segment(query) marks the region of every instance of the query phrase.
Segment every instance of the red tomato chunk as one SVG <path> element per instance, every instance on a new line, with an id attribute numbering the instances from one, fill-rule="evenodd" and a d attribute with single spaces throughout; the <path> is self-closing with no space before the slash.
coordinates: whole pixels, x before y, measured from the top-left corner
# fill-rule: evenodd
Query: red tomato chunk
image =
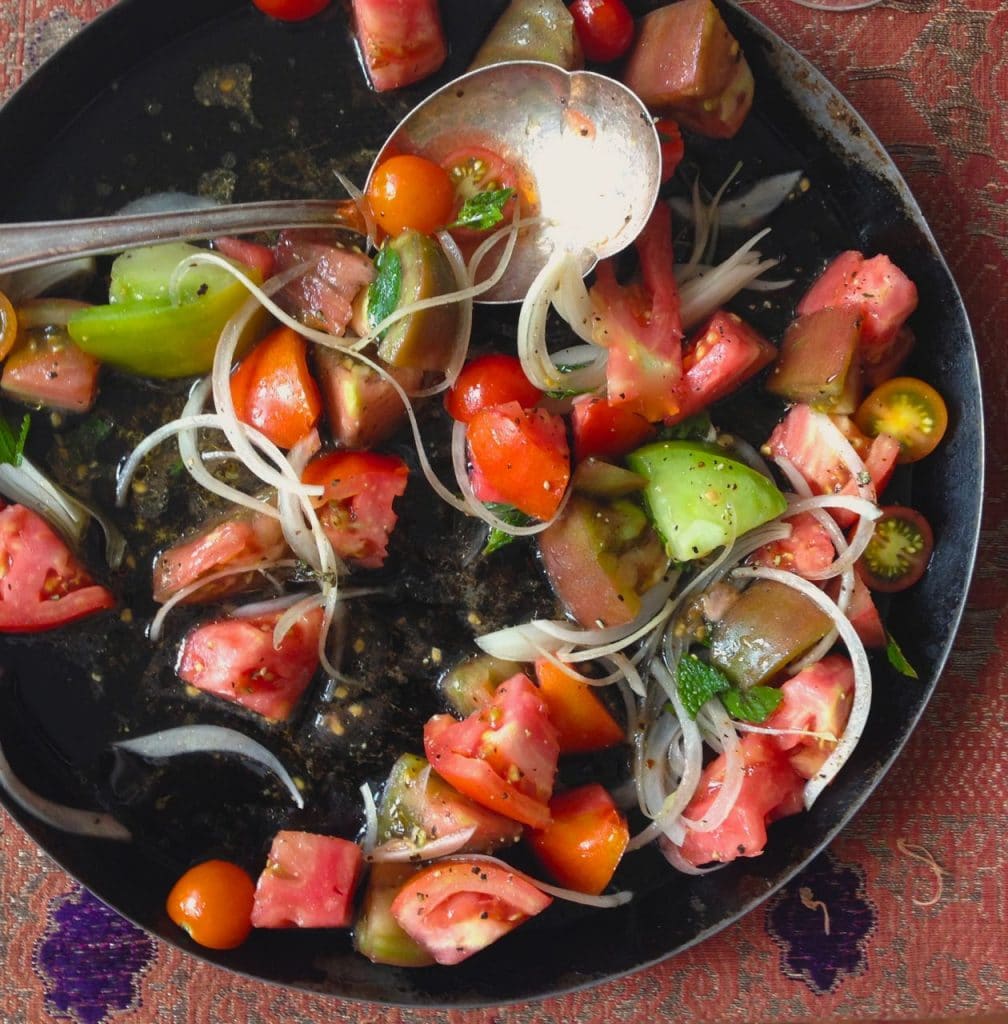
<path id="1" fill-rule="evenodd" d="M 427 757 L 436 772 L 463 794 L 504 816 L 541 829 L 550 819 L 547 803 L 552 793 L 559 752 L 557 733 L 548 716 L 547 707 L 537 689 L 527 677 L 519 673 L 499 686 L 490 702 L 461 722 L 448 715 L 435 715 L 424 727 L 424 746 Z"/>
<path id="2" fill-rule="evenodd" d="M 321 609 L 314 609 L 306 614 L 289 630 L 278 648 L 273 645 L 273 632 L 281 612 L 245 618 L 222 619 L 198 627 L 185 638 L 177 672 L 183 681 L 204 691 L 236 703 L 275 722 L 286 719 L 307 687 L 319 664 L 318 646 L 323 616 Z"/>
<path id="3" fill-rule="evenodd" d="M 391 912 L 402 929 L 442 965 L 454 965 L 485 948 L 550 905 L 552 898 L 542 892 L 521 872 L 491 862 L 461 859 L 438 862 L 418 873 L 404 885 L 392 903 Z"/>
<path id="4" fill-rule="evenodd" d="M 34 632 L 56 628 L 114 606 L 116 600 L 107 589 L 94 583 L 63 541 L 39 515 L 21 505 L 10 505 L 0 510 L 0 632 Z"/>
<path id="5" fill-rule="evenodd" d="M 274 838 L 265 867 L 257 882 L 252 913 L 252 925 L 258 928 L 346 928 L 353 921 L 353 896 L 363 868 L 363 854 L 357 844 L 341 838 L 296 831 L 280 831 Z"/>
<path id="6" fill-rule="evenodd" d="M 356 22 L 358 44 L 374 88 L 378 91 L 391 90 L 417 82 L 436 71 L 446 59 L 447 47 L 440 20 L 437 0 L 353 0 L 353 9 Z"/>
<path id="7" fill-rule="evenodd" d="M 827 531 L 809 512 L 786 519 L 792 528 L 791 537 L 769 543 L 758 549 L 749 560 L 754 565 L 786 570 L 804 577 L 821 572 L 829 567 L 835 557 L 835 549 Z"/>
<path id="8" fill-rule="evenodd" d="M 83 413 L 91 408 L 97 396 L 97 386 L 100 362 L 73 344 L 64 328 L 49 330 L 35 330 L 23 333 L 18 339 L 4 364 L 0 385 L 3 391 L 25 402 L 41 404 L 49 408 Z"/>
<path id="9" fill-rule="evenodd" d="M 523 409 L 529 409 L 537 405 L 542 398 L 542 392 L 531 384 L 525 374 L 520 361 L 516 357 L 500 353 L 494 353 L 473 359 L 464 366 L 452 388 L 447 392 L 444 402 L 446 410 L 456 420 L 468 423 L 483 409 L 516 401 Z"/>

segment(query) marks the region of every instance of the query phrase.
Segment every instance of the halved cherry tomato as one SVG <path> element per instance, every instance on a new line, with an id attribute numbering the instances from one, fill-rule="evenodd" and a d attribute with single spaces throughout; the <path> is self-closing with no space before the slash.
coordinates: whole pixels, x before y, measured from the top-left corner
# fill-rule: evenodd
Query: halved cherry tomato
<path id="1" fill-rule="evenodd" d="M 948 412 L 944 401 L 939 393 L 926 382 L 911 377 L 896 377 L 887 381 L 872 391 L 859 407 L 855 415 L 856 424 L 866 434 L 872 437 L 885 433 L 899 441 L 901 451 L 897 461 L 902 464 L 918 461 L 932 452 L 942 440 L 948 425 Z"/>
<path id="2" fill-rule="evenodd" d="M 0 360 L 5 358 L 13 346 L 17 336 L 18 323 L 16 314 L 12 304 L 6 294 L 0 291 Z"/>
<path id="3" fill-rule="evenodd" d="M 386 159 L 373 173 L 367 189 L 367 199 L 379 226 L 390 235 L 396 235 L 407 229 L 412 229 L 429 235 L 450 222 L 455 204 L 455 193 L 448 173 L 436 163 L 421 156 L 402 154 Z"/>
<path id="4" fill-rule="evenodd" d="M 553 822 L 545 829 L 529 833 L 528 840 L 536 856 L 557 882 L 568 888 L 595 895 L 600 894 L 609 883 L 626 849 L 629 838 L 627 822 L 616 806 L 608 792 L 599 784 L 591 783 L 558 795 L 549 803 Z"/>
<path id="5" fill-rule="evenodd" d="M 573 677 L 547 658 L 536 661 L 535 669 L 541 695 L 546 704 L 550 721 L 556 729 L 561 753 L 590 752 L 615 746 L 625 741 L 624 731 L 588 685 Z"/>
<path id="6" fill-rule="evenodd" d="M 230 384 L 236 414 L 240 420 L 256 428 L 281 448 L 290 449 L 310 431 L 318 419 L 322 409 L 321 394 L 308 368 L 306 341 L 290 327 L 279 327 L 264 338 L 241 362 L 232 374 Z"/>
<path id="7" fill-rule="evenodd" d="M 488 146 L 473 141 L 468 145 L 460 146 L 448 154 L 441 162 L 451 181 L 456 196 L 453 212 L 456 216 L 464 203 L 481 193 L 504 189 L 512 189 L 517 193 L 521 191 L 520 175 L 513 165 Z M 452 230 L 461 238 L 482 238 L 484 232 L 469 228 Z M 513 197 L 502 209 L 504 220 L 509 220 L 513 214 Z"/>
<path id="8" fill-rule="evenodd" d="M 542 397 L 542 392 L 530 383 L 518 358 L 502 353 L 495 353 L 478 357 L 466 363 L 453 386 L 446 394 L 444 402 L 446 410 L 455 420 L 467 423 L 482 409 L 516 401 L 524 410 L 536 406 Z"/>
<path id="9" fill-rule="evenodd" d="M 36 512 L 15 503 L 0 510 L 0 632 L 35 632 L 59 627 L 115 605 L 115 598 L 105 587 L 95 584 L 64 542 Z"/>
<path id="10" fill-rule="evenodd" d="M 655 122 L 655 128 L 659 136 L 661 160 L 661 175 L 660 179 L 663 184 L 670 180 L 685 154 L 685 147 L 679 126 L 673 119 L 660 119 Z"/>
<path id="11" fill-rule="evenodd" d="M 627 52 L 634 37 L 634 22 L 631 14 L 622 0 L 574 0 L 569 9 L 574 21 L 576 31 L 586 58 L 592 62 L 607 63 L 617 60 Z"/>
<path id="12" fill-rule="evenodd" d="M 538 690 L 527 677 L 519 673 L 500 685 L 489 703 L 460 722 L 448 715 L 434 715 L 424 726 L 424 746 L 427 757 L 435 771 L 458 790 L 484 806 L 514 820 L 542 829 L 550 820 L 547 802 L 551 796 L 559 752 L 556 730 L 549 719 L 546 705 Z"/>
<path id="13" fill-rule="evenodd" d="M 454 965 L 483 949 L 547 907 L 553 901 L 519 871 L 483 859 L 471 860 L 463 858 L 438 861 L 408 880 L 392 903 L 391 911 L 401 928 L 442 965 Z"/>
<path id="14" fill-rule="evenodd" d="M 172 888 L 166 902 L 167 911 L 172 921 L 184 930 L 198 944 L 214 949 L 232 949 L 242 944 L 251 932 L 251 917 L 255 887 L 251 877 L 240 867 L 230 862 L 214 859 L 197 865 L 187 871 Z"/>
<path id="15" fill-rule="evenodd" d="M 516 401 L 480 410 L 469 422 L 466 433 L 472 465 L 471 477 L 474 490 L 479 500 L 505 503 L 541 520 L 548 520 L 555 514 L 562 500 L 570 478 L 570 460 L 564 424 L 560 418 L 540 409 L 527 411 Z"/>
<path id="16" fill-rule="evenodd" d="M 870 589 L 883 592 L 896 592 L 910 587 L 922 577 L 933 550 L 933 533 L 929 523 L 918 511 L 902 506 L 884 506 L 882 516 L 876 521 L 873 536 L 857 565 L 860 575 Z"/>
<path id="17" fill-rule="evenodd" d="M 394 500 L 405 492 L 409 471 L 405 463 L 396 456 L 365 451 L 340 450 L 316 457 L 305 469 L 303 481 L 309 484 L 325 484 L 326 490 L 316 504 L 321 508 L 320 521 L 337 554 L 367 568 L 378 568 L 385 562 L 389 537 L 398 519 L 393 509 Z"/>
<path id="18" fill-rule="evenodd" d="M 613 405 L 603 396 L 583 396 L 574 400 L 571 411 L 571 421 L 576 462 L 581 462 L 589 457 L 612 458 L 622 456 L 649 440 L 655 435 L 656 429 L 643 415 L 627 405 Z"/>
<path id="19" fill-rule="evenodd" d="M 306 19 L 319 13 L 327 7 L 332 0 L 253 0 L 253 4 L 262 12 L 279 20 L 288 21 L 297 21 Z"/>

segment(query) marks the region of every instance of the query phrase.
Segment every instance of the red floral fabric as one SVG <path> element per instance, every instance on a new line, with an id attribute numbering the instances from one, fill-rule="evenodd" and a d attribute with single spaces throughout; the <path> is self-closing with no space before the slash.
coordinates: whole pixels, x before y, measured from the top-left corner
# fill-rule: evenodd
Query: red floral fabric
<path id="1" fill-rule="evenodd" d="M 986 1016 L 1008 1021 L 1008 928 L 1006 924 L 1006 761 L 1003 734 L 1008 717 L 1008 466 L 1001 449 L 1008 436 L 1008 361 L 1003 355 L 1008 273 L 1008 7 L 1003 0 L 890 0 L 865 11 L 841 14 L 818 13 L 784 0 L 753 0 L 747 8 L 820 66 L 868 120 L 895 159 L 920 202 L 964 294 L 979 346 L 991 444 L 982 545 L 972 593 L 955 651 L 928 712 L 892 773 L 829 852 L 762 908 L 699 947 L 646 972 L 559 999 L 493 1011 L 425 1012 L 362 1006 L 267 987 L 199 963 L 126 924 L 57 869 L 3 813 L 0 817 L 0 1015 L 3 1022 L 115 1022 L 353 1021 L 371 1024 L 688 1020 L 700 1022 L 859 1020 Z M 113 0 L 0 0 L 0 99 L 45 58 Z M 16 140 L 5 140 L 4 159 L 16 159 Z M 942 870 L 940 876 L 921 859 L 925 851 Z"/>

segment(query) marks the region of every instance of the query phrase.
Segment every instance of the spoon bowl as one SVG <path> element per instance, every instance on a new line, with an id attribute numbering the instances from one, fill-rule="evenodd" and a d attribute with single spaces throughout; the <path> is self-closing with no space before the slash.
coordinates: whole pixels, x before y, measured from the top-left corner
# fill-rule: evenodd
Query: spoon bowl
<path id="1" fill-rule="evenodd" d="M 594 72 L 569 72 L 550 64 L 526 60 L 489 65 L 454 79 L 411 110 L 375 157 L 368 179 L 387 158 L 402 153 L 421 154 L 439 163 L 470 147 L 487 148 L 517 172 L 523 212 L 537 216 L 537 222 L 521 230 L 515 251 L 502 279 L 476 301 L 497 303 L 522 301 L 539 271 L 558 247 L 579 257 L 584 274 L 599 260 L 628 246 L 643 228 L 654 205 L 660 184 L 660 144 L 650 116 L 637 96 L 619 82 Z"/>

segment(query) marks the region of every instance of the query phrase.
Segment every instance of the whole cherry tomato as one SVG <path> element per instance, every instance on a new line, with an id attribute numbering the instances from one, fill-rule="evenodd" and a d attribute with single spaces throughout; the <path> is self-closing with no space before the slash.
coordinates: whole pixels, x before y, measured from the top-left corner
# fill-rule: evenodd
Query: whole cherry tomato
<path id="1" fill-rule="evenodd" d="M 250 934 L 255 886 L 250 876 L 239 866 L 225 860 L 209 860 L 190 869 L 179 879 L 168 896 L 166 904 L 169 917 L 197 943 L 212 949 L 230 949 L 239 946 Z"/>
<path id="2" fill-rule="evenodd" d="M 385 160 L 375 171 L 367 188 L 367 199 L 379 226 L 390 235 L 395 235 L 410 228 L 428 235 L 451 221 L 455 202 L 455 191 L 448 174 L 441 166 L 423 157 L 412 155 L 398 155 Z"/>
<path id="3" fill-rule="evenodd" d="M 622 57 L 628 51 L 634 36 L 634 21 L 623 0 L 575 0 L 569 7 L 586 58 L 592 62 L 607 63 Z"/>
<path id="4" fill-rule="evenodd" d="M 279 20 L 290 21 L 300 21 L 318 14 L 328 6 L 331 0 L 253 0 L 254 5 L 262 12 Z"/>

